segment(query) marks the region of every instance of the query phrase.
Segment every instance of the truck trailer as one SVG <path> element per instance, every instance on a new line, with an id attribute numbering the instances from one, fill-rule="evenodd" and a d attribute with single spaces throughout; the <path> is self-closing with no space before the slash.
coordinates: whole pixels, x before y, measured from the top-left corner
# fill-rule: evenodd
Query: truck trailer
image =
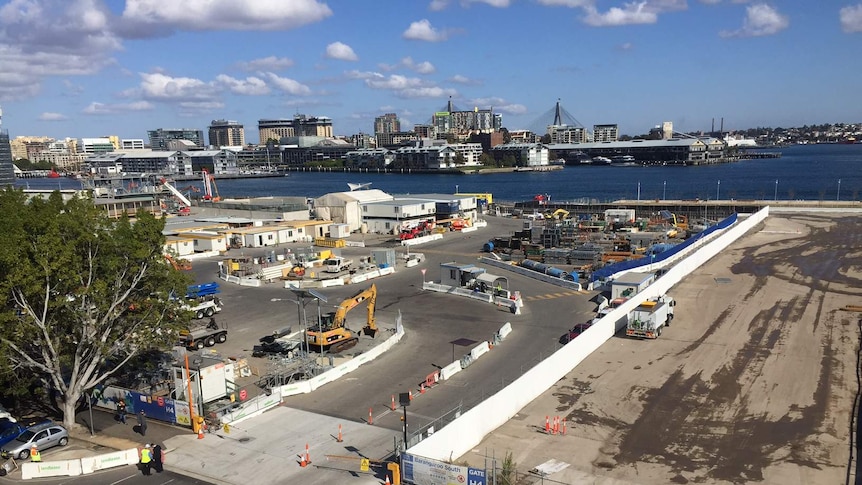
<path id="1" fill-rule="evenodd" d="M 210 318 L 207 324 L 191 325 L 186 329 L 180 331 L 180 344 L 190 350 L 199 350 L 205 347 L 210 347 L 218 343 L 222 343 L 226 342 L 228 333 L 227 326 L 216 322 L 215 318 Z"/>
<path id="2" fill-rule="evenodd" d="M 675 301 L 667 295 L 654 300 L 646 301 L 629 313 L 626 331 L 626 335 L 632 337 L 655 339 L 661 335 L 663 327 L 669 327 L 674 315 L 674 311 Z"/>

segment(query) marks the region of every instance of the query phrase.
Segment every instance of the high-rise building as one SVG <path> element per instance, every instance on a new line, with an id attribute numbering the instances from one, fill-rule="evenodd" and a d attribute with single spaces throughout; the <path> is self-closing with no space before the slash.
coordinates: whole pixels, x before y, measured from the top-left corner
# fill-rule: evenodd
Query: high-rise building
<path id="1" fill-rule="evenodd" d="M 143 139 L 121 139 L 121 150 L 141 150 L 145 149 L 145 144 Z"/>
<path id="2" fill-rule="evenodd" d="M 580 126 L 572 126 L 564 124 L 562 125 L 549 125 L 547 128 L 547 133 L 550 137 L 551 143 L 586 143 L 588 140 L 586 129 Z"/>
<path id="3" fill-rule="evenodd" d="M 109 138 L 81 138 L 81 145 L 80 149 L 82 153 L 93 154 L 107 153 L 115 151 L 114 149 L 114 145 Z"/>
<path id="4" fill-rule="evenodd" d="M 613 142 L 618 141 L 619 134 L 618 129 L 618 125 L 614 124 L 593 125 L 593 142 Z"/>
<path id="5" fill-rule="evenodd" d="M 401 132 L 400 121 L 395 113 L 387 113 L 383 115 L 376 117 L 374 123 L 374 132 L 376 136 L 383 133 L 394 133 Z"/>
<path id="6" fill-rule="evenodd" d="M 279 118 L 281 119 L 262 119 L 258 120 L 259 142 L 262 146 L 270 140 L 274 140 L 277 144 L 281 138 L 299 136 L 315 136 L 331 138 L 333 135 L 331 118 L 325 117 L 309 117 L 303 114 L 296 114 L 293 119 Z"/>
<path id="7" fill-rule="evenodd" d="M 208 129 L 209 144 L 214 147 L 233 146 L 245 146 L 245 141 L 244 126 L 236 121 L 230 120 L 213 120 Z"/>
<path id="8" fill-rule="evenodd" d="M 187 140 L 199 148 L 204 148 L 204 136 L 202 130 L 186 129 L 164 129 L 160 128 L 155 130 L 148 130 L 148 135 L 150 143 L 151 149 L 155 151 L 162 151 L 169 150 L 168 143 L 172 140 Z"/>
<path id="9" fill-rule="evenodd" d="M 2 129 L 2 109 L 0 109 L 0 187 L 10 186 L 14 185 L 15 180 L 14 169 L 11 150 L 10 140 L 8 132 Z"/>

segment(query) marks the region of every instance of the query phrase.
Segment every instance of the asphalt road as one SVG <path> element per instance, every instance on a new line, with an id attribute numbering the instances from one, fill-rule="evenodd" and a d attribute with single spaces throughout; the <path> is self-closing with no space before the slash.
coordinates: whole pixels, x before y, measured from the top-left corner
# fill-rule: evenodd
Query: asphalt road
<path id="1" fill-rule="evenodd" d="M 452 362 L 468 352 L 470 347 L 452 345 L 453 340 L 466 339 L 478 342 L 490 340 L 496 331 L 508 321 L 514 328 L 507 340 L 460 373 L 422 394 L 415 392 L 408 413 L 411 432 L 458 407 L 465 410 L 512 381 L 558 348 L 560 336 L 575 324 L 592 318 L 595 306 L 589 299 L 595 294 L 574 292 L 491 267 L 488 272 L 509 278 L 509 289 L 520 291 L 526 302 L 521 315 L 514 315 L 508 309 L 470 299 L 421 290 L 421 267 L 426 269 L 425 279 L 439 281 L 440 262 L 477 263 L 483 243 L 494 236 L 508 234 L 521 228 L 523 221 L 488 217 L 489 226 L 470 233 L 446 233 L 443 240 L 415 247 L 410 251 L 424 253 L 427 259 L 417 267 L 407 268 L 400 264 L 395 274 L 373 280 L 378 288 L 377 321 L 394 322 L 398 314 L 402 313 L 406 334 L 398 345 L 384 355 L 337 382 L 329 384 L 310 394 L 285 398 L 285 405 L 312 412 L 358 421 L 366 421 L 371 407 L 375 425 L 401 429 L 400 412 L 389 411 L 392 395 L 417 390 L 428 374 Z M 289 325 L 298 328 L 297 305 L 286 301 L 271 302 L 273 298 L 293 299 L 293 295 L 278 282 L 258 288 L 240 287 L 220 282 L 225 309 L 216 317 L 229 323 L 230 341 L 214 348 L 224 356 L 250 355 L 252 347 L 261 336 Z M 322 312 L 365 287 L 361 284 L 318 290 L 329 298 Z M 194 261 L 194 270 L 198 283 L 216 280 L 216 261 Z M 364 322 L 364 309 L 358 307 L 347 317 L 356 331 Z M 342 254 L 355 259 L 370 254 L 370 248 L 345 248 Z M 261 249 L 245 249 L 243 254 L 253 256 L 266 252 Z M 406 249 L 384 240 L 383 247 L 395 247 L 400 254 Z M 263 368 L 267 365 L 265 359 L 249 359 Z M 306 306 L 309 316 L 316 312 L 316 303 Z M 381 238 L 369 235 L 366 243 L 377 243 Z M 231 250 L 229 256 L 236 256 L 239 250 Z M 282 247 L 269 250 L 285 251 Z"/>

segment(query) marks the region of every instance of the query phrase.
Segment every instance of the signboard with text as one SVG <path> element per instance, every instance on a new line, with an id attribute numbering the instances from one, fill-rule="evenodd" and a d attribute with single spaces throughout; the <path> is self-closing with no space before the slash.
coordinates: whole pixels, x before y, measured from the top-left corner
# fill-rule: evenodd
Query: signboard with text
<path id="1" fill-rule="evenodd" d="M 476 469 L 465 466 L 455 465 L 415 455 L 404 453 L 402 457 L 402 476 L 405 481 L 417 485 L 486 485 L 485 470 Z"/>

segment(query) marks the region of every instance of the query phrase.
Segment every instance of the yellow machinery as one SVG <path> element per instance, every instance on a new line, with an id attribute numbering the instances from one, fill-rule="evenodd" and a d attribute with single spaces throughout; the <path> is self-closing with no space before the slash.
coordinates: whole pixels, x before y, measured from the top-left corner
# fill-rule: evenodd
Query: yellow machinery
<path id="1" fill-rule="evenodd" d="M 173 258 L 170 254 L 165 254 L 164 256 L 166 260 L 170 263 L 173 268 L 177 270 L 192 270 L 192 265 L 188 260 L 182 259 L 177 260 Z"/>
<path id="2" fill-rule="evenodd" d="M 319 323 L 307 330 L 307 339 L 310 349 L 328 350 L 332 353 L 338 353 L 353 347 L 357 344 L 358 339 L 346 326 L 346 316 L 349 311 L 367 300 L 367 321 L 362 330 L 364 334 L 374 338 L 378 330 L 374 317 L 377 292 L 376 285 L 372 284 L 369 288 L 362 291 L 352 297 L 341 302 L 335 311 L 322 316 Z"/>
<path id="3" fill-rule="evenodd" d="M 678 215 L 666 210 L 659 211 L 659 213 L 662 218 L 671 222 L 672 222 L 673 226 L 680 230 L 684 231 L 688 231 L 688 226 L 687 217 L 682 215 Z"/>

